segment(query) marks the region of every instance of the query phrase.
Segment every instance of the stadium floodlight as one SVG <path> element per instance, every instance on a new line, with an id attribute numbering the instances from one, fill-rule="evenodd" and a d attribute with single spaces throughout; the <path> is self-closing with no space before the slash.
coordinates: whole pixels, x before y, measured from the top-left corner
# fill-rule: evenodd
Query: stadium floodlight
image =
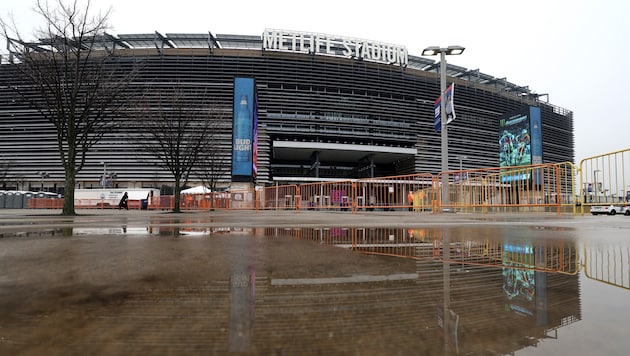
<path id="1" fill-rule="evenodd" d="M 437 46 L 433 46 L 425 48 L 422 53 L 422 56 L 430 56 L 437 55 L 441 53 L 445 53 L 445 55 L 460 55 L 464 52 L 465 48 L 466 47 L 454 45 L 453 46 L 449 46 L 445 48 L 441 48 Z"/>
<path id="2" fill-rule="evenodd" d="M 442 176 L 441 199 L 441 204 L 443 208 L 449 203 L 448 190 L 448 165 L 448 145 L 447 122 L 446 118 L 444 114 L 446 112 L 444 96 L 446 88 L 446 55 L 461 55 L 465 49 L 465 47 L 455 45 L 444 48 L 437 46 L 426 47 L 422 52 L 422 56 L 427 56 L 440 55 L 440 105 L 441 127 L 441 172 Z"/>

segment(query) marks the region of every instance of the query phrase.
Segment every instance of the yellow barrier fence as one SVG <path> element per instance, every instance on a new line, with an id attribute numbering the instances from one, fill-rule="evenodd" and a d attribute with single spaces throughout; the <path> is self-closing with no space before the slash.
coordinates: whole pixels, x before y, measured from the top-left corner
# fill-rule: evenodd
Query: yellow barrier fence
<path id="1" fill-rule="evenodd" d="M 614 204 L 621 205 L 630 204 L 630 148 L 587 158 L 581 160 L 579 168 L 579 200 L 582 214 L 593 205 L 607 205 Z"/>
<path id="2" fill-rule="evenodd" d="M 438 193 L 439 211 L 497 212 L 502 211 L 555 211 L 560 213 L 563 196 L 572 195 L 570 191 L 563 191 L 563 187 L 569 189 L 563 181 L 563 173 L 561 173 L 561 166 L 554 164 L 526 166 L 443 172 L 434 180 L 435 184 L 434 190 Z M 442 186 L 445 181 L 447 186 Z M 446 199 L 442 198 L 446 193 Z"/>

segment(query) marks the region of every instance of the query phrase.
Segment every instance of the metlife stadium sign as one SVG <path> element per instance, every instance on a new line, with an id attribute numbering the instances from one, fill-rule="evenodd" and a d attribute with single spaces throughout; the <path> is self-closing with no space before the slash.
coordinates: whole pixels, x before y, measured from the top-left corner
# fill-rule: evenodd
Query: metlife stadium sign
<path id="1" fill-rule="evenodd" d="M 271 29 L 265 29 L 263 36 L 263 50 L 293 52 L 337 56 L 397 65 L 405 67 L 408 63 L 408 52 L 405 46 L 367 40 L 324 34 Z"/>

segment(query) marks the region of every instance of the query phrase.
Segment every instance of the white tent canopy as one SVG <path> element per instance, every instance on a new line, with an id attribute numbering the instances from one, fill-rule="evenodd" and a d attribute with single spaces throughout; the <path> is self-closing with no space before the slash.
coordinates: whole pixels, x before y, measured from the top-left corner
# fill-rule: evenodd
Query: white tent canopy
<path id="1" fill-rule="evenodd" d="M 210 193 L 211 191 L 210 189 L 205 187 L 206 186 L 194 186 L 196 187 L 189 188 L 181 191 L 181 194 L 201 194 Z"/>

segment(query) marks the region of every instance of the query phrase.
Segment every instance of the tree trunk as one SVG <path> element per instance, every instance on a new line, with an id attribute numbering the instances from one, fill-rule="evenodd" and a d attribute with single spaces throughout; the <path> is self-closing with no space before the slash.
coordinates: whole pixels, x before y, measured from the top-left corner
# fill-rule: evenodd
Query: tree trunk
<path id="1" fill-rule="evenodd" d="M 182 212 L 181 211 L 180 207 L 181 205 L 181 185 L 180 178 L 176 176 L 175 180 L 174 193 L 174 203 L 173 212 L 178 213 Z"/>
<path id="2" fill-rule="evenodd" d="M 76 179 L 75 176 L 75 172 L 69 172 L 67 171 L 65 175 L 64 192 L 64 201 L 63 206 L 62 215 L 67 216 L 71 216 L 76 215 L 74 203 L 74 197 L 75 183 Z"/>

